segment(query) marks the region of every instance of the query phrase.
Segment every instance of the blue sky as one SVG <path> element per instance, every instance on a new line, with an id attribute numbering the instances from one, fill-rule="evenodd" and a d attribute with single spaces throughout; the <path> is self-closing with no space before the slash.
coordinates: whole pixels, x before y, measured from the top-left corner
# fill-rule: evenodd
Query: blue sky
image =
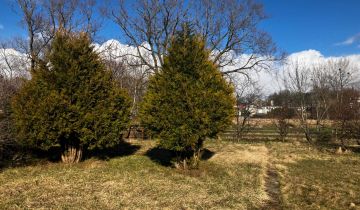
<path id="1" fill-rule="evenodd" d="M 261 24 L 261 27 L 271 35 L 273 39 L 281 49 L 288 53 L 298 52 L 303 50 L 314 49 L 319 51 L 326 56 L 337 56 L 355 54 L 360 54 L 360 0 L 258 0 L 264 3 L 266 13 L 269 15 L 269 18 Z M 20 20 L 19 15 L 11 5 L 14 0 L 0 0 L 0 40 L 6 40 L 16 36 L 25 36 L 26 32 L 21 26 L 19 22 Z M 100 34 L 103 40 L 114 38 L 119 38 L 120 30 L 112 23 L 105 20 L 103 29 Z"/>
<path id="2" fill-rule="evenodd" d="M 263 28 L 271 34 L 278 46 L 290 53 L 310 49 L 316 49 L 326 56 L 336 56 L 360 53 L 360 0 L 263 0 L 266 13 L 271 17 L 262 24 Z M 350 42 L 341 44 L 340 43 L 357 36 L 357 40 L 350 44 Z"/>

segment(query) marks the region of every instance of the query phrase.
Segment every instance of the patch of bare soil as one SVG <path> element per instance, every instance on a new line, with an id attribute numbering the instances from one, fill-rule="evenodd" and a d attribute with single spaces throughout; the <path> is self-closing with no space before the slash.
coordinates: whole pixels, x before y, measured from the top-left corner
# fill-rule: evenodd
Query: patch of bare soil
<path id="1" fill-rule="evenodd" d="M 281 203 L 281 193 L 280 189 L 279 176 L 275 168 L 270 165 L 269 164 L 266 174 L 265 183 L 266 193 L 268 194 L 269 198 L 269 199 L 261 209 L 272 210 L 278 210 L 283 209 Z"/>

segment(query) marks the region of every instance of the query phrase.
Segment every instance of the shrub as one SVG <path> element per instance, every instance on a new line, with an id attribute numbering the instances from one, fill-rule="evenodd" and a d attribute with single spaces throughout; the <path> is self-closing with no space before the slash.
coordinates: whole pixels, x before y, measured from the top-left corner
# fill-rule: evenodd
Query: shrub
<path id="1" fill-rule="evenodd" d="M 276 130 L 279 135 L 281 141 L 285 141 L 285 139 L 287 136 L 289 132 L 290 127 L 294 126 L 288 121 L 295 115 L 295 113 L 293 109 L 289 109 L 288 107 L 284 106 L 284 107 L 273 109 L 269 114 L 269 116 L 275 119 L 274 124 L 275 125 L 277 130 Z"/>
<path id="2" fill-rule="evenodd" d="M 323 128 L 319 130 L 316 133 L 316 139 L 318 143 L 329 143 L 329 142 L 332 138 L 332 129 L 328 128 Z"/>
<path id="3" fill-rule="evenodd" d="M 215 66 L 209 57 L 210 53 L 205 47 L 204 41 L 198 36 L 193 34 L 188 26 L 184 26 L 173 40 L 167 56 L 164 59 L 164 64 L 161 72 L 153 76 L 150 80 L 148 90 L 145 96 L 140 113 L 143 124 L 149 128 L 160 140 L 160 146 L 166 149 L 174 150 L 177 154 L 178 159 L 176 166 L 184 168 L 193 167 L 197 167 L 199 160 L 201 148 L 206 137 L 215 137 L 218 132 L 222 131 L 229 126 L 234 115 L 234 111 L 235 99 L 233 95 L 233 88 L 223 77 L 217 66 Z"/>
<path id="4" fill-rule="evenodd" d="M 106 71 L 104 66 L 100 60 L 98 54 L 94 52 L 89 38 L 84 34 L 68 34 L 59 31 L 56 36 L 47 55 L 47 62 L 40 62 L 32 74 L 32 79 L 26 82 L 14 99 L 12 105 L 19 139 L 26 145 L 46 150 L 54 146 L 60 145 L 62 149 L 62 162 L 77 162 L 81 160 L 83 149 L 89 149 L 110 146 L 119 142 L 121 135 L 129 120 L 129 112 L 130 102 L 125 92 L 113 83 L 110 72 Z"/>

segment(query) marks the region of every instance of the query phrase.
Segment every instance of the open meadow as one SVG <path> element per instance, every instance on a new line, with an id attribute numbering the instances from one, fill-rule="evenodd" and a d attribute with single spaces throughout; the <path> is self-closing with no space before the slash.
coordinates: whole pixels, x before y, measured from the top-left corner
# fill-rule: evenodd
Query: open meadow
<path id="1" fill-rule="evenodd" d="M 345 210 L 360 210 L 360 25 L 359 18 L 360 0 L 327 1 L 209 0 L 0 0 L 0 209 L 176 209 Z"/>
<path id="2" fill-rule="evenodd" d="M 210 140 L 206 142 L 204 151 L 199 169 L 186 171 L 174 169 L 170 162 L 171 155 L 169 151 L 157 148 L 155 141 L 133 140 L 123 145 L 127 152 L 119 152 L 110 156 L 106 156 L 99 154 L 89 158 L 81 163 L 70 165 L 44 160 L 34 160 L 26 166 L 4 166 L 0 173 L 0 209 L 34 209 L 38 208 L 49 209 L 117 209 L 121 208 L 134 209 L 287 209 L 360 209 L 360 157 L 359 153 L 335 154 L 330 151 L 320 151 L 306 144 L 275 142 L 242 142 L 238 143 Z"/>

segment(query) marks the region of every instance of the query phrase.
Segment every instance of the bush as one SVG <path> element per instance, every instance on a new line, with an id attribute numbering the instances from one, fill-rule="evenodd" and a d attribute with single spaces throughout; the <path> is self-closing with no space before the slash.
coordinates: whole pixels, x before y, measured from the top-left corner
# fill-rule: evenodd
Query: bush
<path id="1" fill-rule="evenodd" d="M 329 143 L 331 141 L 332 137 L 332 129 L 328 128 L 324 128 L 320 129 L 320 130 L 316 132 L 316 139 L 318 143 Z"/>
<path id="2" fill-rule="evenodd" d="M 334 122 L 334 126 L 336 129 L 336 138 L 341 141 L 342 147 L 346 147 L 346 144 L 349 144 L 351 141 L 356 140 L 360 146 L 360 103 L 357 101 L 360 97 L 360 92 L 355 89 L 344 89 L 339 93 L 341 98 L 338 103 L 333 106 L 333 110 L 335 119 Z"/>
<path id="3" fill-rule="evenodd" d="M 148 90 L 145 96 L 140 113 L 143 124 L 149 128 L 156 136 L 160 138 L 160 146 L 166 149 L 172 150 L 177 153 L 178 160 L 176 166 L 183 168 L 193 167 L 197 167 L 199 160 L 201 148 L 206 137 L 215 137 L 218 132 L 222 131 L 229 126 L 234 115 L 234 111 L 235 99 L 233 95 L 233 88 L 230 84 L 226 82 L 217 66 L 215 66 L 209 58 L 210 52 L 206 50 L 204 41 L 199 37 L 191 33 L 188 27 L 184 26 L 183 30 L 179 32 L 173 40 L 167 56 L 164 59 L 164 63 L 162 71 L 151 78 L 149 84 Z"/>
<path id="4" fill-rule="evenodd" d="M 18 137 L 25 145 L 47 150 L 55 146 L 60 145 L 62 149 L 62 162 L 76 162 L 80 161 L 84 149 L 100 148 L 117 144 L 129 120 L 130 102 L 125 92 L 113 83 L 110 72 L 106 71 L 104 66 L 100 61 L 98 54 L 94 52 L 89 38 L 84 34 L 77 35 L 58 32 L 47 55 L 47 62 L 40 62 L 32 74 L 32 79 L 25 84 L 12 102 Z"/>
<path id="5" fill-rule="evenodd" d="M 275 125 L 277 129 L 277 134 L 278 132 L 281 141 L 285 141 L 285 139 L 287 136 L 289 132 L 290 127 L 294 127 L 293 126 L 289 121 L 293 116 L 294 118 L 295 113 L 293 109 L 289 109 L 288 107 L 284 106 L 284 107 L 273 109 L 269 114 L 269 116 L 275 119 L 274 124 Z"/>

